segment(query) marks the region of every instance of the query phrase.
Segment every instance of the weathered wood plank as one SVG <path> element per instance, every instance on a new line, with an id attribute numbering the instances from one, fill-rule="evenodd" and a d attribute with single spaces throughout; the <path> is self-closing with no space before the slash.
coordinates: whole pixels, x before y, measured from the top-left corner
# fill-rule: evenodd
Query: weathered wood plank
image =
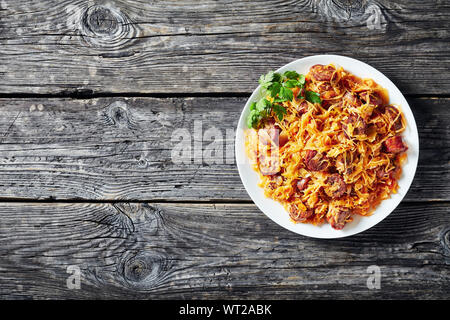
<path id="1" fill-rule="evenodd" d="M 306 238 L 284 230 L 267 218 L 251 204 L 132 204 L 0 203 L 0 298 L 148 298 L 152 299 L 183 298 L 262 298 L 279 299 L 338 298 L 342 299 L 387 298 L 450 298 L 450 246 L 450 217 L 447 204 L 402 204 L 392 215 L 372 229 L 353 237 L 328 241 Z M 67 266 L 77 266 L 81 272 L 81 290 L 67 288 Z M 381 289 L 369 290 L 366 284 L 370 275 L 366 269 L 374 264 L 381 269 Z"/>
<path id="2" fill-rule="evenodd" d="M 450 93 L 449 63 L 450 6 L 448 1 L 392 0 L 344 1 L 319 0 L 277 1 L 196 1 L 190 0 L 150 1 L 129 0 L 123 1 L 44 1 L 2 0 L 0 14 L 0 93 L 56 93 L 89 90 L 96 92 L 138 92 L 142 93 L 201 92 L 252 92 L 259 75 L 293 60 L 310 55 L 329 53 L 353 56 L 371 64 L 387 75 L 406 93 L 421 94 L 446 94 Z"/>
<path id="3" fill-rule="evenodd" d="M 56 99 L 0 99 L 0 196 L 4 199 L 12 198 L 37 199 L 134 200 L 169 201 L 249 201 L 248 197 L 242 185 L 236 168 L 234 156 L 234 130 L 246 98 L 102 98 L 86 100 Z M 406 201 L 450 200 L 450 160 L 450 111 L 448 98 L 414 98 L 409 101 L 418 122 L 421 149 L 418 171 Z M 200 155 L 210 148 L 211 141 L 215 139 L 224 156 L 219 156 L 217 163 L 208 163 L 206 158 L 197 163 L 191 158 L 187 164 L 173 163 L 172 152 L 179 143 L 181 130 L 188 135 L 185 141 L 192 147 L 192 158 L 196 147 L 203 137 Z"/>

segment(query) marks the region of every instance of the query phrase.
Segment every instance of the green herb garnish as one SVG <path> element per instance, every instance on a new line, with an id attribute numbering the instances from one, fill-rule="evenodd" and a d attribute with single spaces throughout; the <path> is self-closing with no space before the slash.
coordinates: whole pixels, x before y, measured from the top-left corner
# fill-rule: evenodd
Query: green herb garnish
<path id="1" fill-rule="evenodd" d="M 305 92 L 306 100 L 312 103 L 321 103 L 321 99 L 319 94 L 315 92 L 311 91 L 307 91 Z"/>
<path id="2" fill-rule="evenodd" d="M 287 111 L 286 110 L 282 103 L 286 101 L 291 101 L 295 98 L 292 89 L 299 88 L 299 93 L 301 93 L 305 83 L 305 76 L 294 71 L 285 71 L 282 75 L 273 71 L 269 71 L 266 75 L 262 75 L 258 81 L 262 88 L 262 92 L 265 96 L 269 95 L 272 101 L 272 102 L 265 97 L 256 102 L 253 102 L 250 106 L 250 112 L 247 118 L 247 126 L 250 128 L 257 128 L 261 121 L 269 117 L 273 111 L 280 121 L 282 120 Z M 305 91 L 305 97 L 300 96 L 300 98 L 304 98 L 312 103 L 321 103 L 320 95 L 318 93 L 311 91 Z"/>

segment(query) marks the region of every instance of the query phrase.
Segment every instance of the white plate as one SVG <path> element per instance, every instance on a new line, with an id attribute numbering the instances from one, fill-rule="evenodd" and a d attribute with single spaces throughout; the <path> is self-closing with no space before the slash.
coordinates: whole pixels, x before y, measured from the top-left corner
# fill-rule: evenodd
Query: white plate
<path id="1" fill-rule="evenodd" d="M 327 223 L 320 226 L 300 223 L 295 224 L 289 218 L 288 214 L 280 203 L 264 196 L 263 189 L 258 186 L 260 180 L 258 174 L 254 171 L 249 163 L 245 153 L 244 132 L 247 128 L 246 120 L 251 102 L 256 101 L 260 98 L 260 87 L 258 86 L 248 100 L 240 117 L 236 133 L 235 150 L 238 169 L 242 181 L 249 195 L 254 202 L 268 217 L 281 226 L 289 230 L 302 235 L 317 238 L 338 238 L 353 235 L 371 228 L 385 218 L 395 209 L 405 196 L 413 180 L 417 165 L 419 153 L 419 142 L 416 124 L 413 114 L 405 98 L 396 86 L 382 73 L 367 64 L 352 58 L 335 55 L 318 55 L 299 59 L 280 68 L 277 72 L 283 72 L 289 70 L 293 70 L 306 75 L 310 67 L 316 64 L 326 65 L 332 63 L 345 69 L 353 74 L 362 78 L 371 78 L 389 92 L 390 103 L 400 106 L 407 124 L 403 136 L 409 148 L 407 152 L 407 159 L 403 165 L 403 173 L 398 182 L 399 186 L 398 193 L 392 194 L 390 198 L 383 201 L 376 209 L 371 216 L 363 217 L 355 215 L 353 221 L 349 223 L 341 230 L 335 230 Z"/>

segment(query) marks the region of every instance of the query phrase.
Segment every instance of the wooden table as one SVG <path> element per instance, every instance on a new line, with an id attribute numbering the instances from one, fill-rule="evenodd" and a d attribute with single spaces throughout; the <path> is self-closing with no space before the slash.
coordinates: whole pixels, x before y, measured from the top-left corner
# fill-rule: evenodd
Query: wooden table
<path id="1" fill-rule="evenodd" d="M 0 191 L 0 296 L 8 299 L 85 298 L 134 298 L 157 299 L 179 298 L 288 299 L 333 298 L 353 299 L 386 298 L 450 298 L 450 169 L 450 48 L 450 3 L 446 1 L 398 0 L 222 1 L 167 0 L 163 1 L 49 1 L 1 0 L 0 5 Z M 371 64 L 392 79 L 406 96 L 417 120 L 420 138 L 420 160 L 414 183 L 401 205 L 379 225 L 358 235 L 338 240 L 316 240 L 297 235 L 278 227 L 255 207 L 242 186 L 234 161 L 234 129 L 245 102 L 261 74 L 299 58 L 324 53 L 347 55 Z M 192 145 L 210 128 L 219 128 L 221 151 L 231 156 L 220 163 L 196 162 L 173 164 L 174 130 L 183 128 L 192 134 Z M 370 266 L 378 266 L 381 273 L 381 289 L 369 288 Z M 203 125 L 199 135 L 194 133 L 195 123 Z M 79 269 L 80 289 L 75 286 Z M 203 150 L 210 143 L 203 141 Z"/>

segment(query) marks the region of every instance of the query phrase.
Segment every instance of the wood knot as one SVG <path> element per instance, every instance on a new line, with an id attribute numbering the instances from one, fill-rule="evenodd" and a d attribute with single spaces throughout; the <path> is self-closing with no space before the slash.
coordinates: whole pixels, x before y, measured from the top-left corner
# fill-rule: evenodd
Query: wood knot
<path id="1" fill-rule="evenodd" d="M 380 5 L 375 2 L 370 1 L 348 0 L 323 0 L 313 4 L 314 10 L 318 13 L 321 20 L 330 21 L 341 24 L 364 25 L 370 30 L 378 30 L 386 28 L 386 20 L 382 12 Z"/>
<path id="2" fill-rule="evenodd" d="M 113 34 L 117 32 L 118 26 L 118 21 L 110 9 L 103 7 L 90 7 L 85 14 L 85 22 L 88 28 L 94 33 L 98 35 L 100 34 L 104 35 L 105 34 Z"/>
<path id="3" fill-rule="evenodd" d="M 332 3 L 338 7 L 344 10 L 349 11 L 356 11 L 361 9 L 362 7 L 363 6 L 361 1 L 359 0 L 332 0 Z"/>
<path id="4" fill-rule="evenodd" d="M 104 4 L 99 4 L 88 7 L 83 13 L 80 26 L 84 41 L 90 46 L 103 51 L 115 51 L 123 49 L 131 44 L 130 41 L 135 40 L 138 31 L 135 25 L 130 20 L 127 15 L 123 13 L 120 9 L 116 8 L 109 2 L 105 2 Z"/>
<path id="5" fill-rule="evenodd" d="M 106 211 L 107 215 L 99 217 L 99 221 L 102 225 L 106 225 L 109 227 L 111 235 L 118 237 L 128 238 L 134 231 L 135 233 L 135 228 L 134 224 L 132 220 L 125 211 L 117 205 L 113 204 L 112 206 L 107 206 L 108 210 Z"/>
<path id="6" fill-rule="evenodd" d="M 157 285 L 164 277 L 166 273 L 170 268 L 169 260 L 164 253 L 157 252 L 141 252 L 134 256 L 125 259 L 123 266 L 123 277 L 127 284 L 134 288 L 148 289 Z"/>
<path id="7" fill-rule="evenodd" d="M 447 257 L 449 257 L 450 255 L 450 226 L 447 226 L 441 233 L 440 239 L 441 243 L 442 246 Z"/>
<path id="8" fill-rule="evenodd" d="M 105 121 L 108 125 L 112 125 L 118 127 L 125 127 L 133 130 L 137 129 L 138 125 L 134 120 L 131 112 L 128 107 L 127 103 L 123 101 L 116 101 L 107 106 L 103 111 L 103 116 Z"/>
<path id="9" fill-rule="evenodd" d="M 125 213 L 132 220 L 133 224 L 137 229 L 141 230 L 145 230 L 146 236 L 156 235 L 163 223 L 162 218 L 161 210 L 156 206 L 151 206 L 147 204 L 124 203 L 115 205 L 114 205 L 117 210 Z"/>

